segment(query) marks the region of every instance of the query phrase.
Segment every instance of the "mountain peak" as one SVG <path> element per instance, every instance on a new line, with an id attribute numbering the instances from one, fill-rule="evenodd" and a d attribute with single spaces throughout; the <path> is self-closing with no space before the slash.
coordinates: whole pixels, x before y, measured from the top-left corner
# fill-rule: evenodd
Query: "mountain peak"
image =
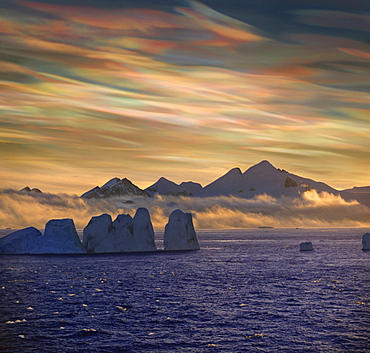
<path id="1" fill-rule="evenodd" d="M 102 186 L 102 188 L 105 187 L 111 187 L 117 184 L 120 180 L 118 177 L 116 177 L 109 180 L 109 181 Z"/>
<path id="2" fill-rule="evenodd" d="M 276 169 L 270 162 L 266 160 L 262 160 L 262 161 L 256 164 L 255 167 L 257 166 L 265 168 L 267 168 L 274 167 L 272 168 Z"/>
<path id="3" fill-rule="evenodd" d="M 105 184 L 101 187 L 98 186 L 84 193 L 81 197 L 84 198 L 100 198 L 117 196 L 117 197 L 130 195 L 135 196 L 142 196 L 147 197 L 149 196 L 147 192 L 139 188 L 135 185 L 127 178 L 120 179 L 116 177 L 110 180 Z"/>
<path id="4" fill-rule="evenodd" d="M 244 174 L 252 172 L 262 173 L 271 172 L 277 170 L 270 162 L 266 160 L 262 160 L 262 161 L 256 164 L 245 171 Z"/>
<path id="5" fill-rule="evenodd" d="M 227 172 L 227 173 L 208 185 L 204 189 L 204 196 L 214 196 L 221 195 L 223 192 L 227 195 L 233 194 L 234 188 L 241 189 L 243 182 L 243 175 L 240 168 L 233 168 Z"/>
<path id="6" fill-rule="evenodd" d="M 172 182 L 170 180 L 164 177 L 160 177 L 157 182 L 157 183 L 160 182 Z"/>
<path id="7" fill-rule="evenodd" d="M 242 173 L 241 169 L 237 167 L 233 168 L 226 173 L 225 175 L 241 175 Z"/>
<path id="8" fill-rule="evenodd" d="M 18 192 L 22 192 L 37 193 L 42 193 L 42 191 L 41 190 L 37 188 L 32 188 L 31 190 L 31 188 L 27 186 L 25 187 Z"/>

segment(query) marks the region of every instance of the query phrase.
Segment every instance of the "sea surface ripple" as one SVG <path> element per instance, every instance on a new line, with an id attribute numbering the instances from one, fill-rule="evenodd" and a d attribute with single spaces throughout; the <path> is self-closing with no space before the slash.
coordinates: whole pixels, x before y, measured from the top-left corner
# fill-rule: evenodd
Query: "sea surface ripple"
<path id="1" fill-rule="evenodd" d="M 370 251 L 361 251 L 361 237 L 367 230 L 358 229 L 263 229 L 208 231 L 198 231 L 201 251 L 98 255 L 38 255 L 0 256 L 0 352 L 7 352 L 206 352 L 370 352 Z M 315 251 L 299 252 L 299 243 L 307 240 L 312 241 Z"/>

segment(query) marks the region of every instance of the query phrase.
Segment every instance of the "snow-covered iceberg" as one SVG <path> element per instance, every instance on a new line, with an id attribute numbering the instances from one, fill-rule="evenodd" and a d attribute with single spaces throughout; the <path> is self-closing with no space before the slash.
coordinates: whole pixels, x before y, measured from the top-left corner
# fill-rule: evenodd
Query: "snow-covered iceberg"
<path id="1" fill-rule="evenodd" d="M 133 228 L 137 251 L 150 251 L 157 250 L 154 239 L 154 231 L 148 210 L 145 208 L 138 208 L 135 215 L 133 219 Z"/>
<path id="2" fill-rule="evenodd" d="M 96 253 L 138 252 L 157 251 L 155 242 L 154 231 L 148 210 L 144 208 L 138 208 L 134 217 L 122 214 L 113 221 L 110 215 L 104 214 L 92 218 L 84 229 L 82 244 L 79 238 L 72 219 L 60 219 L 50 220 L 45 227 L 44 236 L 37 228 L 30 227 L 12 233 L 0 239 L 0 254 L 75 254 Z M 184 213 L 180 210 L 176 210 L 171 213 L 164 232 L 164 250 L 199 250 L 199 245 L 190 213 Z"/>
<path id="3" fill-rule="evenodd" d="M 362 237 L 362 250 L 370 250 L 370 233 L 365 233 Z"/>
<path id="4" fill-rule="evenodd" d="M 36 245 L 42 237 L 42 233 L 37 229 L 33 227 L 27 227 L 29 228 L 22 229 L 11 233 L 1 238 L 0 239 L 0 254 L 21 254 L 34 253 Z"/>
<path id="5" fill-rule="evenodd" d="M 86 253 L 86 252 L 79 238 L 72 219 L 55 219 L 48 222 L 45 227 L 44 235 L 42 235 L 40 231 L 32 227 L 26 228 L 12 233 L 0 239 L 0 253 L 3 254 L 77 254 Z"/>
<path id="6" fill-rule="evenodd" d="M 42 243 L 40 249 L 40 253 L 71 254 L 77 254 L 86 253 L 86 252 L 78 236 L 73 219 L 55 219 L 47 222 L 42 240 Z"/>
<path id="7" fill-rule="evenodd" d="M 110 215 L 106 214 L 103 214 L 99 216 L 92 217 L 87 225 L 83 231 L 83 245 L 88 253 L 95 253 L 112 252 L 113 246 L 112 237 L 109 236 L 109 229 L 112 224 L 112 220 Z"/>
<path id="8" fill-rule="evenodd" d="M 178 209 L 172 212 L 170 216 L 164 232 L 164 250 L 196 250 L 200 249 L 195 230 L 193 225 L 191 213 L 185 213 Z"/>
<path id="9" fill-rule="evenodd" d="M 300 245 L 300 251 L 311 251 L 313 250 L 313 246 L 311 242 L 302 242 Z"/>
<path id="10" fill-rule="evenodd" d="M 93 217 L 83 231 L 83 244 L 88 253 L 101 253 L 124 252 L 130 252 L 153 251 L 157 250 L 154 239 L 154 232 L 149 213 L 147 209 L 143 208 L 138 208 L 133 219 L 130 215 L 118 215 L 114 222 L 112 222 L 111 216 L 107 214 L 103 214 L 97 217 Z"/>

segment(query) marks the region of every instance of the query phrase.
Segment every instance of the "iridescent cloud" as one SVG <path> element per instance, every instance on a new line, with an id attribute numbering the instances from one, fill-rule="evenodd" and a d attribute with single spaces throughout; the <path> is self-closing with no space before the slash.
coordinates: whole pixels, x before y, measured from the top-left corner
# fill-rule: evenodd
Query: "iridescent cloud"
<path id="1" fill-rule="evenodd" d="M 369 160 L 369 45 L 364 39 L 369 17 L 341 10 L 286 10 L 294 19 L 295 23 L 277 38 L 262 27 L 253 26 L 196 1 L 181 2 L 179 6 L 172 2 L 166 7 L 146 8 L 140 5 L 130 8 L 107 8 L 97 7 L 67 6 L 55 3 L 11 0 L 0 5 L 0 137 L 3 172 L 0 177 L 2 185 L 19 188 L 26 184 L 48 190 L 80 193 L 115 176 L 126 177 L 145 188 L 162 175 L 177 182 L 190 179 L 206 184 L 236 165 L 244 169 L 263 159 L 269 159 L 275 165 L 306 176 L 324 181 L 339 188 L 368 185 L 369 170 L 363 167 Z M 356 180 L 347 173 L 354 170 Z M 351 30 L 348 34 L 335 29 Z M 324 32 L 322 22 L 330 31 Z"/>

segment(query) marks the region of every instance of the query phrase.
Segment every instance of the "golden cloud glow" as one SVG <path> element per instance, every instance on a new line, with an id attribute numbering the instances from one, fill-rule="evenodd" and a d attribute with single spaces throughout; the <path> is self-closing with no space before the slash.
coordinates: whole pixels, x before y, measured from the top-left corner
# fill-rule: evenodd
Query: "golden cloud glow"
<path id="1" fill-rule="evenodd" d="M 62 218 L 73 218 L 77 228 L 82 229 L 86 226 L 92 216 L 108 213 L 115 217 L 119 214 L 129 214 L 133 216 L 138 207 L 146 207 L 150 212 L 152 223 L 156 230 L 162 231 L 168 220 L 169 214 L 178 207 L 186 212 L 192 212 L 195 229 L 250 228 L 257 228 L 264 225 L 276 227 L 368 227 L 370 223 L 369 208 L 355 202 L 346 202 L 341 197 L 324 192 L 319 194 L 315 191 L 305 192 L 300 199 L 278 200 L 268 195 L 260 195 L 250 200 L 233 197 L 191 198 L 182 198 L 167 196 L 163 196 L 155 198 L 132 198 L 135 206 L 128 206 L 123 204 L 121 198 L 114 198 L 103 200 L 88 200 L 64 194 L 28 194 L 16 193 L 9 190 L 0 190 L 0 230 L 7 227 L 18 228 L 32 226 L 43 229 L 48 220 Z"/>

